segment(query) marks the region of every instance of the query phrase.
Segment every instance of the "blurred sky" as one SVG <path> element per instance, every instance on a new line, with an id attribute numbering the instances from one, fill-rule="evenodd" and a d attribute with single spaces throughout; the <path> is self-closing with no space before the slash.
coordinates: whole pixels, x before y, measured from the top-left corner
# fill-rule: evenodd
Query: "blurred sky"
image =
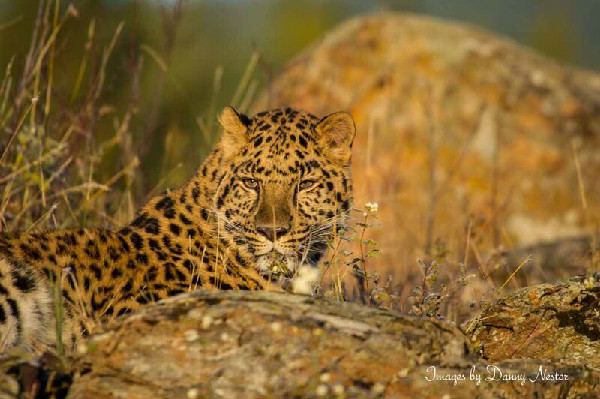
<path id="1" fill-rule="evenodd" d="M 596 0 L 421 0 L 348 0 L 340 1 L 318 0 L 308 1 L 286 0 L 186 0 L 191 7 L 200 4 L 226 9 L 232 7 L 244 9 L 243 17 L 236 20 L 238 32 L 249 26 L 254 26 L 263 22 L 268 26 L 270 22 L 262 18 L 275 3 L 280 3 L 298 1 L 306 14 L 317 18 L 327 5 L 333 5 L 335 9 L 331 11 L 329 23 L 334 24 L 349 17 L 383 9 L 416 12 L 447 19 L 468 22 L 511 37 L 520 42 L 537 48 L 551 56 L 591 69 L 600 69 L 600 24 L 600 1 Z M 170 6 L 178 0 L 147 0 L 149 4 Z M 115 4 L 122 5 L 136 2 L 136 0 L 106 0 Z M 262 37 L 260 33 L 253 38 L 260 42 Z"/>
<path id="2" fill-rule="evenodd" d="M 191 167 L 180 174 L 188 177 L 208 146 L 199 131 L 198 121 L 211 107 L 216 109 L 230 102 L 253 51 L 261 52 L 261 60 L 254 75 L 257 91 L 266 86 L 268 79 L 292 57 L 312 43 L 337 24 L 353 16 L 384 10 L 406 11 L 466 22 L 506 36 L 561 61 L 589 69 L 600 70 L 600 0 L 273 0 L 184 0 L 183 12 L 174 29 L 166 28 L 170 8 L 177 0 L 72 0 L 80 15 L 66 24 L 58 40 L 56 98 L 61 99 L 60 90 L 70 93 L 83 55 L 90 21 L 95 21 L 93 56 L 99 58 L 119 23 L 124 22 L 124 29 L 110 61 L 103 100 L 119 108 L 131 99 L 133 66 L 143 57 L 143 68 L 139 83 L 139 116 L 131 127 L 137 143 L 147 139 L 148 149 L 141 154 L 151 183 L 175 162 L 182 161 Z M 0 71 L 4 71 L 9 60 L 14 56 L 16 69 L 22 66 L 31 39 L 38 0 L 0 0 Z M 217 95 L 213 95 L 215 72 L 223 70 L 222 83 Z M 150 53 L 157 55 L 168 67 L 166 74 Z M 70 2 L 61 0 L 60 4 L 65 9 Z M 166 140 L 170 132 L 178 140 Z M 169 35 L 175 40 L 169 45 Z"/>

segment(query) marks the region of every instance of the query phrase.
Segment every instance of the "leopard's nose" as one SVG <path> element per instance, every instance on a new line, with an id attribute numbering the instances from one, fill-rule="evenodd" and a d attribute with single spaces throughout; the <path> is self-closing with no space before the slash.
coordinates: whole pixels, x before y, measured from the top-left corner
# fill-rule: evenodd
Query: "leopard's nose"
<path id="1" fill-rule="evenodd" d="M 264 236 L 270 240 L 274 242 L 275 241 L 283 235 L 288 232 L 288 229 L 284 227 L 274 227 L 270 226 L 272 227 L 257 227 L 257 231 Z"/>

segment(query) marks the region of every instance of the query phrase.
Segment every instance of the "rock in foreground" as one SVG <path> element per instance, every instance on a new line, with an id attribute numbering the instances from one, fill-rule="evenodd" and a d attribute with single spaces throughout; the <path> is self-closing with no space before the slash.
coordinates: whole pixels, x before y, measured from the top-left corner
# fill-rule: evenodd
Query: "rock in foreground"
<path id="1" fill-rule="evenodd" d="M 106 331 L 92 338 L 86 346 L 87 352 L 78 359 L 75 366 L 76 374 L 69 398 L 224 398 L 312 398 L 319 397 L 372 398 L 439 397 L 442 393 L 454 397 L 533 397 L 534 391 L 541 398 L 570 397 L 593 392 L 600 382 L 600 375 L 582 366 L 542 363 L 548 373 L 568 375 L 569 380 L 561 383 L 537 381 L 487 381 L 486 365 L 475 358 L 463 333 L 453 325 L 444 322 L 405 316 L 396 313 L 345 303 L 333 303 L 300 296 L 276 293 L 205 292 L 201 291 L 160 302 L 107 327 Z M 535 379 L 541 364 L 536 361 L 519 361 L 495 364 L 503 373 Z M 433 377 L 433 365 L 436 369 L 436 377 L 464 375 L 467 381 L 427 381 Z M 472 366 L 483 379 L 480 385 L 468 380 Z"/>
<path id="2" fill-rule="evenodd" d="M 581 276 L 556 284 L 542 284 L 524 288 L 492 304 L 476 320 L 463 324 L 472 339 L 474 346 L 479 349 L 482 355 L 491 361 L 501 361 L 507 359 L 520 359 L 529 358 L 553 361 L 561 360 L 575 362 L 597 368 L 600 367 L 600 275 Z"/>

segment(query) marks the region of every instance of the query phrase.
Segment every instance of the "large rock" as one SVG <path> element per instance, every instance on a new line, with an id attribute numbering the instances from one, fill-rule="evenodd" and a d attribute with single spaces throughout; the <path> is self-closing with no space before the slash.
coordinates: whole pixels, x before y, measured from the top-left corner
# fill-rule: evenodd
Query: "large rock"
<path id="1" fill-rule="evenodd" d="M 107 327 L 106 331 L 92 338 L 85 347 L 87 352 L 77 360 L 75 370 L 79 372 L 69 392 L 69 399 L 100 398 L 231 398 L 304 398 L 327 397 L 360 398 L 435 398 L 445 394 L 449 397 L 524 397 L 553 398 L 557 397 L 574 398 L 581 394 L 593 395 L 600 381 L 600 373 L 581 365 L 532 361 L 496 363 L 496 367 L 506 375 L 523 376 L 527 381 L 485 381 L 487 365 L 474 357 L 466 338 L 459 329 L 450 323 L 413 317 L 348 303 L 337 303 L 280 293 L 200 292 L 160 302 Z M 539 375 L 540 365 L 551 375 L 568 375 L 569 381 L 542 381 Z M 433 365 L 438 376 L 464 375 L 467 381 L 427 381 L 433 378 Z M 468 380 L 472 366 L 483 379 L 480 385 Z"/>
<path id="2" fill-rule="evenodd" d="M 271 292 L 198 291 L 164 300 L 113 322 L 80 346 L 76 357 L 65 363 L 49 356 L 39 361 L 20 362 L 18 381 L 9 376 L 0 379 L 2 398 L 32 397 L 31 392 L 37 390 L 38 398 L 101 399 L 184 398 L 306 398 L 325 397 L 348 398 L 429 398 L 450 397 L 509 398 L 522 397 L 553 398 L 599 397 L 598 347 L 595 343 L 598 325 L 596 310 L 600 281 L 587 281 L 587 287 L 564 284 L 531 288 L 531 302 L 519 300 L 523 295 L 499 300 L 471 326 L 475 348 L 494 361 L 490 363 L 477 356 L 466 335 L 452 323 L 415 317 L 355 304 L 318 300 L 310 297 Z M 545 312 L 558 316 L 542 318 L 534 315 Z M 507 306 L 514 301 L 514 309 L 507 313 Z"/>
<path id="3" fill-rule="evenodd" d="M 76 380 L 69 395 L 70 399 L 94 397 L 121 398 L 147 397 L 162 398 L 182 398 L 195 389 L 199 397 L 242 397 L 247 398 L 270 397 L 314 397 L 326 388 L 327 395 L 342 387 L 347 397 L 371 397 L 375 393 L 391 397 L 395 393 L 411 391 L 397 376 L 401 370 L 412 370 L 423 364 L 453 365 L 468 353 L 468 346 L 465 338 L 457 328 L 440 322 L 405 317 L 351 304 L 316 301 L 308 297 L 269 293 L 197 292 L 185 297 L 175 298 L 150 307 L 108 328 L 106 332 L 94 337 L 88 345 L 89 351 L 81 360 L 90 371 Z"/>
<path id="4" fill-rule="evenodd" d="M 384 13 L 354 19 L 338 27 L 289 63 L 273 81 L 254 105 L 255 109 L 288 105 L 303 108 L 320 116 L 340 109 L 350 110 L 357 122 L 358 130 L 353 161 L 357 206 L 372 200 L 380 203 L 380 241 L 383 252 L 377 263 L 377 270 L 393 269 L 401 276 L 417 275 L 416 258 L 435 252 L 436 239 L 440 239 L 453 258 L 463 260 L 467 231 L 471 232 L 470 246 L 474 249 L 467 259 L 479 264 L 481 274 L 491 273 L 496 266 L 477 257 L 501 246 L 511 248 L 560 237 L 586 235 L 600 215 L 600 128 L 600 79 L 598 75 L 566 67 L 509 41 L 468 26 L 415 15 Z M 553 270 L 534 268 L 536 258 L 525 269 L 530 283 L 578 273 L 590 264 L 589 257 L 575 257 L 577 263 Z M 588 213 L 582 207 L 581 193 L 574 153 L 580 166 L 580 175 Z"/>

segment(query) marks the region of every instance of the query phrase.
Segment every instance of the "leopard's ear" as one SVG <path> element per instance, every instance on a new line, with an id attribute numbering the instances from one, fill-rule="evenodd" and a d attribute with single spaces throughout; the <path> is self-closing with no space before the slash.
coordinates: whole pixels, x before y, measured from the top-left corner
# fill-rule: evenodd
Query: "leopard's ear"
<path id="1" fill-rule="evenodd" d="M 351 115 L 346 112 L 336 112 L 325 117 L 318 122 L 315 128 L 319 145 L 327 156 L 342 165 L 348 165 L 352 154 L 352 146 L 356 131 L 355 123 Z"/>
<path id="2" fill-rule="evenodd" d="M 219 121 L 223 128 L 223 133 L 221 141 L 221 146 L 225 156 L 228 157 L 238 152 L 242 147 L 248 143 L 247 136 L 247 130 L 251 123 L 250 117 L 249 118 L 232 107 L 225 107 L 219 117 Z"/>

